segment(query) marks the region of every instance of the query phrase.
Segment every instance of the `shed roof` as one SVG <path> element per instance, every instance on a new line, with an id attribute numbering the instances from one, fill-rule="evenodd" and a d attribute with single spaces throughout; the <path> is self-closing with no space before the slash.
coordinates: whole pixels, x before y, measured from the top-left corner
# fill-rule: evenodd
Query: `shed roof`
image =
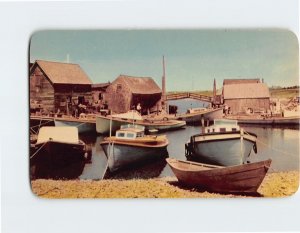
<path id="1" fill-rule="evenodd" d="M 233 84 L 246 83 L 260 83 L 260 79 L 259 78 L 253 79 L 249 79 L 243 78 L 245 79 L 224 79 L 223 81 L 223 85 Z"/>
<path id="2" fill-rule="evenodd" d="M 49 79 L 53 84 L 86 84 L 91 85 L 92 83 L 88 76 L 87 75 L 78 64 L 65 63 L 48 61 L 36 60 L 30 71 L 32 72 L 35 67 L 39 66 L 44 73 Z"/>
<path id="3" fill-rule="evenodd" d="M 92 89 L 96 89 L 101 88 L 99 89 L 106 88 L 112 83 L 108 82 L 106 83 L 100 83 L 92 84 Z"/>
<path id="4" fill-rule="evenodd" d="M 234 99 L 253 98 L 269 98 L 270 96 L 269 90 L 268 86 L 264 83 L 239 83 L 241 84 L 237 84 L 225 85 L 223 87 L 223 91 L 224 99 Z"/>
<path id="5" fill-rule="evenodd" d="M 162 91 L 158 85 L 156 83 L 151 77 L 136 77 L 124 75 L 120 75 L 116 80 L 121 81 L 127 84 L 127 85 L 133 94 L 155 94 L 162 93 Z"/>

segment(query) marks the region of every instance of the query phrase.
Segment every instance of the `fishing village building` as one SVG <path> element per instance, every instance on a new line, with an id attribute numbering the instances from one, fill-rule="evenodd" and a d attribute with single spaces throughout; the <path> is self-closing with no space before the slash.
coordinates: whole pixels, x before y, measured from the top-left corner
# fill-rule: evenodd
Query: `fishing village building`
<path id="1" fill-rule="evenodd" d="M 268 86 L 264 83 L 259 80 L 261 79 L 225 79 L 223 82 L 222 97 L 222 101 L 225 106 L 229 109 L 230 113 L 234 114 L 262 112 L 266 112 L 270 110 L 270 95 Z"/>
<path id="2" fill-rule="evenodd" d="M 162 106 L 161 105 L 162 91 L 160 88 L 151 77 L 136 77 L 124 75 L 120 75 L 107 87 L 104 99 L 107 103 L 112 113 L 124 113 L 134 109 L 139 111 L 143 114 L 148 114 L 148 113 L 161 111 Z"/>
<path id="3" fill-rule="evenodd" d="M 43 113 L 49 113 L 72 114 L 78 110 L 78 106 L 89 107 L 92 103 L 92 83 L 87 75 L 78 64 L 63 63 L 47 61 L 37 60 L 31 67 L 29 72 L 30 76 L 30 107 L 38 105 L 40 109 Z"/>
<path id="4" fill-rule="evenodd" d="M 91 89 L 92 89 L 93 105 L 95 108 L 96 112 L 99 112 L 101 108 L 102 109 L 107 109 L 108 107 L 106 102 L 104 99 L 104 95 L 105 97 L 106 90 L 110 84 L 110 82 L 106 82 L 108 83 L 102 83 L 92 84 Z"/>

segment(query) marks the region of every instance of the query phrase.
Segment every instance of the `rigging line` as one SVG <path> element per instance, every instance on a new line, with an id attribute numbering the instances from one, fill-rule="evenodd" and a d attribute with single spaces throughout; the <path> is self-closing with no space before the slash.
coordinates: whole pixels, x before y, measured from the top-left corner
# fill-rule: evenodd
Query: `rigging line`
<path id="1" fill-rule="evenodd" d="M 277 151 L 284 154 L 291 156 L 296 156 L 296 154 L 289 153 L 285 151 L 275 148 L 268 144 L 258 139 L 256 139 L 256 141 L 263 145 L 264 145 L 275 151 Z M 246 131 L 244 131 L 247 135 L 252 136 Z"/>
<path id="2" fill-rule="evenodd" d="M 53 121 L 55 120 L 50 120 L 48 121 L 38 125 L 32 126 L 31 129 L 37 127 L 39 127 Z"/>
<path id="3" fill-rule="evenodd" d="M 32 159 L 42 148 L 43 147 L 47 144 L 48 141 L 44 143 L 31 157 L 30 155 L 30 159 Z"/>

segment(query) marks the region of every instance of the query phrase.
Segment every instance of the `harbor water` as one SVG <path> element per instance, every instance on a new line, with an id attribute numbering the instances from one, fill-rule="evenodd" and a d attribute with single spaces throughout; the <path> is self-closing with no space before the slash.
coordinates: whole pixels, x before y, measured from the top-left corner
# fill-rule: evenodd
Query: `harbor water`
<path id="1" fill-rule="evenodd" d="M 259 127 L 246 125 L 242 127 L 247 131 L 257 134 L 257 155 L 252 151 L 248 161 L 254 162 L 270 158 L 273 160 L 271 166 L 271 171 L 284 171 L 299 170 L 299 127 L 275 127 Z M 89 136 L 91 135 L 80 135 L 81 139 L 87 143 L 92 144 L 92 162 L 86 165 L 80 179 L 101 179 L 104 173 L 107 163 L 107 159 L 99 143 L 103 140 L 103 136 L 99 135 Z M 174 176 L 171 170 L 167 165 L 163 158 L 162 160 L 154 161 L 127 169 L 116 173 L 111 178 L 122 178 L 126 179 L 131 178 L 149 178 L 169 176 Z M 173 157 L 178 159 L 185 160 L 185 152 L 184 145 L 189 139 L 191 135 L 200 133 L 201 127 L 187 126 L 185 127 L 187 128 L 163 133 L 167 135 L 169 142 L 168 149 L 169 157 Z"/>
<path id="2" fill-rule="evenodd" d="M 287 171 L 299 170 L 299 140 L 300 136 L 299 125 L 295 126 L 278 126 L 274 127 L 270 126 L 241 125 L 246 131 L 254 133 L 257 135 L 257 154 L 252 150 L 249 160 L 251 162 L 255 162 L 271 158 L 272 162 L 270 172 Z M 91 146 L 92 150 L 91 163 L 86 163 L 82 173 L 78 178 L 81 179 L 93 179 L 97 180 L 102 179 L 105 173 L 105 178 L 112 179 L 150 178 L 172 176 L 173 174 L 166 162 L 164 158 L 157 160 L 147 162 L 147 163 L 135 165 L 127 169 L 122 170 L 112 174 L 105 172 L 107 167 L 107 158 L 100 145 L 105 136 L 97 134 L 80 134 L 79 136 L 82 141 Z M 164 132 L 160 133 L 166 135 L 169 141 L 168 150 L 169 157 L 171 157 L 182 160 L 186 160 L 185 155 L 185 143 L 189 141 L 190 137 L 201 132 L 201 126 L 185 126 L 187 127 L 177 130 Z M 205 107 L 209 104 L 194 100 L 186 99 L 169 102 L 169 104 L 176 105 L 178 106 L 178 113 L 183 113 L 189 108 Z"/>
<path id="3" fill-rule="evenodd" d="M 271 158 L 272 160 L 271 168 L 270 172 L 283 171 L 299 170 L 299 141 L 300 135 L 299 126 L 288 126 L 280 127 L 245 125 L 241 126 L 247 131 L 257 134 L 257 155 L 252 151 L 248 161 L 253 162 L 259 161 Z M 100 135 L 80 135 L 80 138 L 87 143 L 92 145 L 92 162 L 86 165 L 80 178 L 81 179 L 101 179 L 106 169 L 107 159 L 99 143 L 103 140 L 104 136 Z M 161 160 L 149 162 L 149 163 L 131 167 L 127 169 L 116 173 L 110 176 L 112 178 L 120 178 L 124 179 L 137 178 L 151 178 L 158 177 L 173 176 L 173 174 L 163 158 Z M 166 132 L 161 133 L 167 135 L 169 142 L 168 149 L 169 157 L 173 157 L 178 159 L 185 160 L 185 144 L 189 139 L 193 135 L 201 132 L 201 126 L 187 126 L 184 128 L 179 130 Z M 208 104 L 195 100 L 185 100 L 170 101 L 168 104 L 177 105 L 179 113 L 185 112 L 188 108 L 204 107 Z"/>

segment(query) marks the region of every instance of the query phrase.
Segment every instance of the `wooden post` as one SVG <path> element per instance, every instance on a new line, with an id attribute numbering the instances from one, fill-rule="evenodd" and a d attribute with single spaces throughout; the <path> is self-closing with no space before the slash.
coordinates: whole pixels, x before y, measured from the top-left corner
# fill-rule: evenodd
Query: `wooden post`
<path id="1" fill-rule="evenodd" d="M 244 132 L 243 128 L 240 129 L 240 133 L 241 139 L 240 138 L 241 146 L 241 164 L 243 161 L 243 148 L 244 150 L 243 146 L 243 142 Z"/>
<path id="2" fill-rule="evenodd" d="M 202 134 L 205 134 L 205 127 L 204 118 L 202 114 L 201 116 L 201 122 L 202 128 L 201 126 L 202 132 Z"/>

